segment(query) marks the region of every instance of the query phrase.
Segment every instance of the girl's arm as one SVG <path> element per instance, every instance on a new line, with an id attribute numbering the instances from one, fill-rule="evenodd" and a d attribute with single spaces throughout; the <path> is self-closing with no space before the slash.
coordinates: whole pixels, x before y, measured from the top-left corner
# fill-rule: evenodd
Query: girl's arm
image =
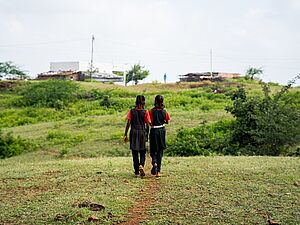
<path id="1" fill-rule="evenodd" d="M 125 128 L 124 141 L 124 142 L 128 142 L 128 138 L 127 134 L 130 126 L 130 120 L 128 120 Z"/>
<path id="2" fill-rule="evenodd" d="M 169 123 L 170 117 L 167 111 L 166 113 L 166 117 L 164 123 L 167 124 Z"/>
<path id="3" fill-rule="evenodd" d="M 149 123 L 146 123 L 146 143 L 148 141 L 149 133 Z"/>

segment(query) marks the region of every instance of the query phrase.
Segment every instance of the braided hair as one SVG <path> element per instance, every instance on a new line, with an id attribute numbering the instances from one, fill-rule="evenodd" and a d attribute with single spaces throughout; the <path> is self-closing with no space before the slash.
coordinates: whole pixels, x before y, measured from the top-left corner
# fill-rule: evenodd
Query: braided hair
<path id="1" fill-rule="evenodd" d="M 155 101 L 154 104 L 155 108 L 159 108 L 163 109 L 164 107 L 163 100 L 164 102 L 164 97 L 160 95 L 158 95 L 155 97 Z"/>

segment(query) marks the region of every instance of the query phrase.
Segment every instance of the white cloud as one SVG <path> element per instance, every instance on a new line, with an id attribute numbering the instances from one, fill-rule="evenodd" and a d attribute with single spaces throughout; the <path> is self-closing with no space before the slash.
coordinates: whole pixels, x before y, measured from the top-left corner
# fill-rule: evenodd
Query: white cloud
<path id="1" fill-rule="evenodd" d="M 248 35 L 248 33 L 246 29 L 239 29 L 241 30 L 237 30 L 235 33 L 236 35 L 240 37 L 244 37 Z"/>
<path id="2" fill-rule="evenodd" d="M 227 70 L 241 72 L 249 65 L 265 65 L 267 60 L 269 68 L 278 64 L 273 58 L 285 59 L 298 59 L 300 50 L 299 40 L 300 31 L 297 27 L 300 16 L 296 10 L 300 10 L 300 0 L 269 0 L 237 1 L 231 0 L 225 1 L 215 0 L 209 1 L 189 0 L 185 1 L 171 0 L 30 0 L 0 0 L 0 25 L 4 31 L 0 35 L 0 59 L 16 61 L 34 74 L 48 69 L 49 61 L 90 61 L 90 38 L 93 33 L 96 37 L 95 46 L 95 61 L 122 64 L 126 62 L 132 64 L 141 61 L 150 71 L 149 81 L 160 79 L 165 71 L 174 82 L 176 75 L 191 71 L 204 71 L 209 69 L 209 49 L 213 48 L 217 59 L 216 68 L 222 71 Z M 283 80 L 282 75 L 285 71 L 273 69 L 274 75 Z M 296 65 L 286 60 L 278 62 L 291 67 Z"/>
<path id="3" fill-rule="evenodd" d="M 290 3 L 291 8 L 295 10 L 300 10 L 300 0 L 291 0 Z"/>
<path id="4" fill-rule="evenodd" d="M 159 6 L 160 5 L 164 5 L 162 6 L 168 5 L 168 1 L 164 0 L 162 0 L 158 1 Z"/>
<path id="5" fill-rule="evenodd" d="M 24 29 L 22 22 L 17 19 L 18 18 L 12 17 L 11 18 L 4 22 L 4 26 L 7 30 L 8 32 L 15 33 L 21 33 L 25 30 Z"/>
<path id="6" fill-rule="evenodd" d="M 269 9 L 259 8 L 250 8 L 248 12 L 246 13 L 246 17 L 251 19 L 254 18 L 260 18 L 276 15 L 278 14 L 277 11 Z"/>

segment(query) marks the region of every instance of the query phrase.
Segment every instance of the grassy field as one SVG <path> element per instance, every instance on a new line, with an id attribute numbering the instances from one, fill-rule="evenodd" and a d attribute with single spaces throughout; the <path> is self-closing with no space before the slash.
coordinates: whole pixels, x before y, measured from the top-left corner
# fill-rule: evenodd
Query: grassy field
<path id="1" fill-rule="evenodd" d="M 149 175 L 149 170 L 145 179 L 133 176 L 131 157 L 108 157 L 93 159 L 54 160 L 35 153 L 28 154 L 0 161 L 0 187 L 1 191 L 0 224 L 88 224 L 88 217 L 96 216 L 101 224 L 116 224 L 126 221 L 129 208 L 133 206 L 138 199 L 146 200 L 149 204 L 145 208 L 146 220 L 141 224 L 268 224 L 268 219 L 282 224 L 300 224 L 300 206 L 299 202 L 300 194 L 300 158 L 250 157 L 218 157 L 164 158 L 163 165 L 163 176 L 158 179 Z M 89 201 L 106 207 L 99 211 L 94 211 L 87 207 L 79 207 Z M 147 194 L 147 185 L 154 189 L 150 202 Z"/>
<path id="2" fill-rule="evenodd" d="M 220 84 L 204 83 L 205 87 L 191 86 L 197 84 L 169 84 L 164 86 L 163 84 L 150 84 L 133 86 L 126 88 L 118 86 L 91 82 L 84 82 L 79 84 L 86 90 L 95 90 L 108 91 L 113 100 L 126 104 L 120 106 L 120 110 L 106 109 L 99 105 L 99 100 L 88 101 L 84 100 L 74 103 L 70 107 L 63 110 L 56 110 L 51 108 L 39 107 L 17 107 L 12 104 L 17 99 L 21 97 L 16 94 L 9 92 L 0 92 L 0 127 L 6 133 L 11 132 L 14 134 L 30 140 L 40 146 L 43 151 L 48 153 L 53 156 L 69 158 L 82 157 L 86 158 L 104 156 L 128 156 L 128 143 L 126 146 L 122 141 L 126 120 L 126 115 L 131 106 L 134 105 L 136 95 L 143 94 L 146 96 L 146 107 L 151 108 L 155 95 L 160 94 L 164 94 L 167 109 L 171 117 L 171 126 L 168 126 L 168 136 L 170 142 L 174 138 L 180 128 L 190 127 L 194 127 L 204 122 L 209 123 L 231 118 L 231 115 L 224 110 L 226 106 L 231 104 L 229 97 L 224 94 L 215 95 L 211 92 L 214 86 L 219 86 L 225 89 L 233 90 L 239 83 L 226 83 Z M 257 84 L 245 84 L 250 91 L 259 90 Z"/>
<path id="3" fill-rule="evenodd" d="M 250 95 L 262 95 L 261 88 L 257 81 L 231 80 L 226 82 L 215 83 L 145 84 L 125 88 L 109 84 L 103 84 L 92 82 L 79 83 L 83 89 L 89 91 L 96 90 L 108 93 L 119 109 L 101 107 L 100 99 L 80 100 L 61 110 L 43 107 L 21 107 L 14 104 L 20 97 L 15 91 L 0 90 L 0 127 L 2 132 L 25 138 L 37 146 L 36 150 L 12 158 L 0 160 L 0 224 L 88 224 L 88 218 L 96 215 L 98 224 L 117 224 L 134 220 L 145 224 L 268 224 L 268 219 L 283 224 L 300 224 L 300 159 L 287 157 L 192 157 L 188 158 L 165 157 L 163 161 L 163 177 L 157 179 L 149 175 L 150 165 L 147 161 L 147 176 L 143 179 L 133 176 L 132 161 L 128 144 L 122 142 L 126 120 L 126 115 L 137 94 L 145 94 L 148 108 L 152 107 L 155 94 L 164 94 L 166 107 L 171 117 L 171 122 L 167 127 L 167 142 L 171 143 L 181 128 L 192 128 L 204 123 L 210 123 L 233 118 L 224 108 L 233 103 L 226 94 L 235 89 L 239 85 L 243 85 Z M 139 220 L 133 216 L 140 204 L 145 210 L 139 213 L 144 215 Z M 211 93 L 216 87 L 226 92 L 218 95 Z M 280 90 L 280 86 L 272 84 L 271 88 L 274 92 Z M 97 203 L 98 208 L 93 208 L 90 203 Z M 293 88 L 292 93 L 300 90 Z"/>

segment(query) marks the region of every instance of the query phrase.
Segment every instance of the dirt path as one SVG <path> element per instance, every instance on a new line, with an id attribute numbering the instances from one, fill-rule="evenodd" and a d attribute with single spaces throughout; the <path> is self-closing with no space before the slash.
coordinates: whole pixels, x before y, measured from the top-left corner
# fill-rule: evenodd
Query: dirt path
<path id="1" fill-rule="evenodd" d="M 134 205 L 129 209 L 127 218 L 128 218 L 126 222 L 121 223 L 121 225 L 137 225 L 144 221 L 149 219 L 150 218 L 148 214 L 147 213 L 147 209 L 151 207 L 155 204 L 155 198 L 160 189 L 159 180 L 161 178 L 156 178 L 156 177 L 150 174 L 151 166 L 151 160 L 149 155 L 147 155 L 145 170 L 146 176 L 143 178 L 139 178 L 141 179 L 145 179 L 145 184 L 139 192 L 136 197 Z"/>

